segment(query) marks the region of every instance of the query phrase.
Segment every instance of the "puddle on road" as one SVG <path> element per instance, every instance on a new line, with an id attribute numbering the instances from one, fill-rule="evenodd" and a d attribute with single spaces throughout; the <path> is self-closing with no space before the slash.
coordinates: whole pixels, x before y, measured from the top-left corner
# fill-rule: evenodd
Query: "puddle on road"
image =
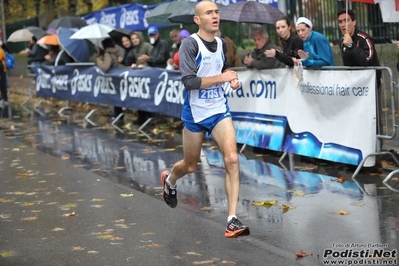
<path id="1" fill-rule="evenodd" d="M 330 247 L 332 243 L 383 243 L 393 247 L 398 247 L 399 238 L 396 230 L 399 226 L 399 194 L 388 189 L 382 184 L 382 180 L 388 173 L 361 172 L 354 181 L 350 178 L 356 168 L 333 163 L 323 162 L 301 157 L 285 158 L 281 163 L 277 162 L 281 154 L 271 152 L 261 155 L 254 153 L 251 147 L 247 147 L 240 156 L 241 187 L 238 212 L 238 216 L 255 228 L 255 235 L 260 239 L 277 240 L 287 246 L 298 247 L 308 251 L 318 251 Z M 20 110 L 13 110 L 17 118 L 12 122 L 6 119 L 2 120 L 4 134 L 10 138 L 19 140 L 44 152 L 69 161 L 74 165 L 79 165 L 113 181 L 131 187 L 155 197 L 161 199 L 161 190 L 160 173 L 165 169 L 170 169 L 175 162 L 182 159 L 181 136 L 179 131 L 169 131 L 162 129 L 148 129 L 147 133 L 152 139 L 133 131 L 124 135 L 109 126 L 97 129 L 81 126 L 81 120 L 70 124 L 56 115 L 52 115 L 47 118 L 17 114 Z M 197 172 L 182 179 L 178 182 L 179 201 L 183 208 L 213 220 L 223 221 L 227 214 L 227 202 L 224 187 L 224 173 L 222 156 L 210 140 L 206 140 L 203 146 Z M 269 208 L 252 206 L 254 202 L 276 200 L 277 204 Z M 347 211 L 348 215 L 334 215 L 335 211 Z M 336 178 L 346 177 L 346 182 L 339 183 Z"/>

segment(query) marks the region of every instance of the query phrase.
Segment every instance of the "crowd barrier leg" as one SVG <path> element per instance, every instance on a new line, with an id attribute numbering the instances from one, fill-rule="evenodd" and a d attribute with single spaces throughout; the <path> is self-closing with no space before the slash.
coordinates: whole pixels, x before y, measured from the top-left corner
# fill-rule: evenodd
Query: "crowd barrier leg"
<path id="1" fill-rule="evenodd" d="M 84 118 L 85 122 L 86 121 L 93 126 L 100 126 L 92 120 L 91 121 L 90 116 L 99 110 L 103 109 L 100 107 L 96 107 L 98 108 L 95 108 L 90 111 L 89 112 Z"/>
<path id="2" fill-rule="evenodd" d="M 64 115 L 63 112 L 67 110 L 69 110 L 76 111 L 74 107 L 69 106 L 69 101 L 66 101 L 66 106 L 60 108 L 57 113 L 60 115 L 58 116 L 64 117 L 68 117 L 68 115 Z"/>
<path id="3" fill-rule="evenodd" d="M 147 119 L 138 129 L 140 131 L 142 131 L 146 125 L 150 123 L 154 118 L 155 117 L 151 117 Z"/>
<path id="4" fill-rule="evenodd" d="M 124 134 L 124 131 L 116 124 L 121 117 L 123 117 L 124 113 L 123 111 L 122 113 L 121 113 L 114 119 L 113 120 L 111 123 L 111 125 L 121 133 Z"/>

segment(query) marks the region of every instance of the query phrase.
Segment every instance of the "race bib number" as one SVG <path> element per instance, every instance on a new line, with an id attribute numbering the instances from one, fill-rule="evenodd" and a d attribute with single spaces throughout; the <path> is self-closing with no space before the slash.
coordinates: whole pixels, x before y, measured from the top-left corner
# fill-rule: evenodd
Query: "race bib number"
<path id="1" fill-rule="evenodd" d="M 199 98 L 202 99 L 213 99 L 220 98 L 221 96 L 218 88 L 210 88 L 208 89 L 200 89 L 199 92 Z"/>

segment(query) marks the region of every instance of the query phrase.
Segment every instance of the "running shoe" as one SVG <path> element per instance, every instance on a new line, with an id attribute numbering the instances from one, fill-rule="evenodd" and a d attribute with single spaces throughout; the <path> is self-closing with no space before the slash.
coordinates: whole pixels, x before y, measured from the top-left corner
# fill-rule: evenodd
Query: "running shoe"
<path id="1" fill-rule="evenodd" d="M 248 236 L 250 233 L 250 231 L 248 227 L 244 225 L 236 218 L 232 218 L 228 224 L 225 233 L 225 237 L 228 238 L 236 238 L 240 236 Z"/>
<path id="2" fill-rule="evenodd" d="M 166 203 L 169 207 L 174 208 L 177 206 L 177 191 L 176 189 L 177 185 L 175 188 L 171 188 L 169 184 L 166 181 L 166 180 L 170 174 L 171 173 L 166 170 L 161 173 L 161 181 L 163 185 L 163 198 Z"/>

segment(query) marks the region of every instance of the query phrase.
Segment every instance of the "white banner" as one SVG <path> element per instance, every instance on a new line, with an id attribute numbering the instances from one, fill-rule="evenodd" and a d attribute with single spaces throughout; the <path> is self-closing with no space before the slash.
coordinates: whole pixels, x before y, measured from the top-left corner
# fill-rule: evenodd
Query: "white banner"
<path id="1" fill-rule="evenodd" d="M 237 133 L 237 142 L 257 147 L 292 153 L 332 161 L 356 165 L 368 154 L 375 152 L 376 142 L 376 121 L 375 70 L 304 70 L 303 79 L 296 88 L 291 85 L 292 75 L 292 69 L 275 69 L 259 71 L 253 70 L 238 71 L 241 87 L 235 91 L 228 91 L 230 108 L 234 119 Z M 365 166 L 374 166 L 374 157 L 366 161 Z"/>
<path id="2" fill-rule="evenodd" d="M 386 0 L 379 3 L 383 22 L 388 23 L 392 23 L 399 22 L 399 1 L 397 0 Z"/>

